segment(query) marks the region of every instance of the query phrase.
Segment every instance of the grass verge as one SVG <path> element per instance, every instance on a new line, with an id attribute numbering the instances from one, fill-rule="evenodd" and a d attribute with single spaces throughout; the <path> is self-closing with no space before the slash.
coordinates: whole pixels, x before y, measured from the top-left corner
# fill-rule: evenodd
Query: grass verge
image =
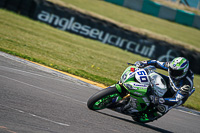
<path id="1" fill-rule="evenodd" d="M 120 76 L 127 66 L 126 62 L 134 62 L 138 60 L 147 60 L 147 58 L 142 57 L 109 45 L 100 43 L 100 42 L 84 38 L 79 36 L 55 29 L 45 24 L 31 20 L 25 17 L 16 14 L 11 12 L 0 9 L 0 50 L 10 54 L 18 56 L 53 68 L 73 74 L 94 81 L 108 85 L 115 83 L 119 80 Z M 184 105 L 188 107 L 191 107 L 197 110 L 200 110 L 200 92 L 198 88 L 200 87 L 200 83 L 198 81 L 200 80 L 200 76 L 195 75 L 195 81 L 196 91 L 188 101 Z"/>
<path id="2" fill-rule="evenodd" d="M 49 1 L 55 2 L 61 5 L 73 8 L 74 9 L 79 10 L 85 13 L 110 21 L 119 25 L 125 28 L 156 39 L 160 40 L 164 40 L 169 42 L 173 44 L 180 45 L 188 49 L 188 48 L 194 50 L 199 51 L 200 53 L 200 30 L 192 27 L 190 27 L 173 22 L 162 19 L 136 11 L 109 3 L 102 0 L 50 0 Z"/>

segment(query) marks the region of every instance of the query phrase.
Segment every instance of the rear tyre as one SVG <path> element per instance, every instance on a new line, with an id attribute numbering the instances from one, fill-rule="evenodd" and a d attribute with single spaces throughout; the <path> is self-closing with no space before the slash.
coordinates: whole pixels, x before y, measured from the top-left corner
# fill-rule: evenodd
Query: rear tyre
<path id="1" fill-rule="evenodd" d="M 89 99 L 87 103 L 88 108 L 92 110 L 98 110 L 103 109 L 107 107 L 112 104 L 112 100 L 117 97 L 120 96 L 120 95 L 116 87 L 114 86 L 110 87 L 109 87 L 100 91 L 96 93 L 92 96 Z"/>

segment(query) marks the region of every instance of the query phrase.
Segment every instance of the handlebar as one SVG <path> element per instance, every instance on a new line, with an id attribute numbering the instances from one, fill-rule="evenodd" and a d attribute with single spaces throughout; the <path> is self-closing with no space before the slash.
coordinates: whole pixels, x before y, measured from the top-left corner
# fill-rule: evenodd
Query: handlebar
<path id="1" fill-rule="evenodd" d="M 127 62 L 128 66 L 129 65 L 135 66 L 135 64 Z"/>

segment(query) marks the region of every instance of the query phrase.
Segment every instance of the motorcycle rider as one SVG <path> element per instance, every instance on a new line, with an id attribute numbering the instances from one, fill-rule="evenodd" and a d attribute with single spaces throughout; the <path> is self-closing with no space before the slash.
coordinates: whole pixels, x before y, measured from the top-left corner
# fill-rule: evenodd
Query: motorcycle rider
<path id="1" fill-rule="evenodd" d="M 164 79 L 166 81 L 168 90 L 163 97 L 159 97 L 153 98 L 151 99 L 154 104 L 158 105 L 158 111 L 162 114 L 164 114 L 170 110 L 171 108 L 179 106 L 185 103 L 185 102 L 188 98 L 192 92 L 194 92 L 195 89 L 193 89 L 193 80 L 194 76 L 193 72 L 189 69 L 189 61 L 183 57 L 176 57 L 178 58 L 174 58 L 172 61 L 168 62 L 162 62 L 155 60 L 142 61 L 138 61 L 134 64 L 138 67 L 144 67 L 150 65 L 152 65 L 156 67 L 157 68 L 162 69 L 168 71 L 169 76 L 161 75 Z"/>

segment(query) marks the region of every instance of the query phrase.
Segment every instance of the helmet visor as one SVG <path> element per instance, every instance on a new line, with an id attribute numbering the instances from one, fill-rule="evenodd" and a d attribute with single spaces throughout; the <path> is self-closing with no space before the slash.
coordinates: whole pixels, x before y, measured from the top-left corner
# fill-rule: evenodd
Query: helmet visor
<path id="1" fill-rule="evenodd" d="M 182 76 L 184 72 L 184 70 L 173 70 L 170 66 L 169 69 L 169 74 L 171 77 L 175 77 Z"/>

